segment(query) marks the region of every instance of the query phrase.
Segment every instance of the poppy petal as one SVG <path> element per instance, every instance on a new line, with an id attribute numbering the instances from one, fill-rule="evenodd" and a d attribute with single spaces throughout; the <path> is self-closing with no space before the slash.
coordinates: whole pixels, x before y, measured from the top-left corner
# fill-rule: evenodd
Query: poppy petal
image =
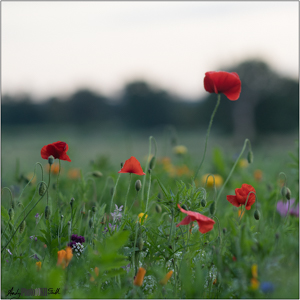
<path id="1" fill-rule="evenodd" d="M 193 221 L 190 216 L 186 216 L 181 222 L 176 225 L 176 227 L 179 227 L 181 225 L 187 225 L 191 223 Z"/>
<path id="2" fill-rule="evenodd" d="M 136 158 L 132 156 L 127 160 L 125 162 L 122 168 L 118 173 L 133 173 L 137 175 L 146 175 L 143 171 L 139 162 Z"/>
<path id="3" fill-rule="evenodd" d="M 199 231 L 203 234 L 207 233 L 208 232 L 213 229 L 213 227 L 215 223 L 215 221 L 207 217 L 206 218 L 210 220 L 203 221 L 197 220 L 198 226 L 199 227 Z"/>
<path id="4" fill-rule="evenodd" d="M 241 206 L 241 205 L 237 199 L 238 198 L 234 195 L 227 195 L 226 199 L 233 205 L 237 207 Z"/>

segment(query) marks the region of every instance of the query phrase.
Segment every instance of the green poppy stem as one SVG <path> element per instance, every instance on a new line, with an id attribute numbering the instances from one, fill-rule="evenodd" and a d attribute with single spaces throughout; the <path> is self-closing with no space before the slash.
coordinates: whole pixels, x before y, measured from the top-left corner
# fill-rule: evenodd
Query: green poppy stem
<path id="1" fill-rule="evenodd" d="M 130 189 L 132 177 L 132 173 L 128 173 L 130 174 L 130 178 L 128 187 L 125 199 L 124 212 L 125 213 L 126 213 L 126 209 L 128 196 Z"/>
<path id="2" fill-rule="evenodd" d="M 215 107 L 210 119 L 210 121 L 206 136 L 205 147 L 204 152 L 201 163 L 200 164 L 195 173 L 195 175 L 193 180 L 194 182 L 197 177 L 198 173 L 202 165 L 205 158 L 207 146 L 208 139 L 210 132 L 210 131 L 213 121 L 215 115 L 218 107 L 220 103 L 221 95 L 222 94 L 218 94 L 218 99 Z"/>
<path id="3" fill-rule="evenodd" d="M 118 175 L 116 183 L 113 190 L 112 198 L 111 199 L 110 212 L 111 214 L 112 210 L 113 201 L 116 191 L 116 190 L 118 183 L 121 173 L 118 174 L 120 175 Z"/>

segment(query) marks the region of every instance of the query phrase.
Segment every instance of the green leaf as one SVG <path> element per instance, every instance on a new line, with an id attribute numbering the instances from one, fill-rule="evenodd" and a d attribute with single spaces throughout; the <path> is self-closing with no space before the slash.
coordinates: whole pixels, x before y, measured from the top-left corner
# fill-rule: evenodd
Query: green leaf
<path id="1" fill-rule="evenodd" d="M 169 198 L 170 196 L 167 191 L 165 187 L 164 186 L 156 176 L 156 179 L 159 185 L 162 190 L 163 194 L 164 192 L 165 197 Z"/>
<path id="2" fill-rule="evenodd" d="M 9 216 L 7 211 L 6 208 L 5 209 L 2 205 L 1 208 L 1 216 L 5 221 L 9 221 Z"/>

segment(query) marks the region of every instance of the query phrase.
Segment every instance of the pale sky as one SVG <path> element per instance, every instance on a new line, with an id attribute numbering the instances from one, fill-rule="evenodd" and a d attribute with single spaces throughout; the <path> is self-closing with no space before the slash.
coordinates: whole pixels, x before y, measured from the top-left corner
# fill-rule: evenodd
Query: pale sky
<path id="1" fill-rule="evenodd" d="M 299 57 L 299 1 L 248 1 L 232 2 L 228 1 L 212 2 L 193 1 L 143 2 L 101 2 L 53 2 L 49 1 L 25 2 L 1 2 L 1 54 L 2 94 L 12 94 L 27 93 L 37 99 L 52 96 L 68 95 L 80 88 L 88 88 L 108 96 L 120 91 L 127 82 L 137 79 L 143 79 L 159 87 L 187 98 L 198 98 L 204 95 L 203 80 L 205 72 L 217 70 L 243 61 L 248 58 L 260 58 L 267 62 L 276 71 L 283 75 L 298 79 Z"/>

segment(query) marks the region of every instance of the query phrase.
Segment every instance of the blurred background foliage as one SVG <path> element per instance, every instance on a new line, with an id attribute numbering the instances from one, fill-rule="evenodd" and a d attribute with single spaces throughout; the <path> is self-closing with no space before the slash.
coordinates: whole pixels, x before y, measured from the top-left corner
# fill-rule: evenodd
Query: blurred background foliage
<path id="1" fill-rule="evenodd" d="M 141 129 L 162 128 L 167 125 L 172 125 L 179 129 L 186 130 L 206 127 L 208 123 L 217 98 L 215 94 L 207 94 L 206 98 L 191 102 L 181 98 L 162 88 L 154 86 L 142 80 L 126 83 L 121 93 L 116 96 L 107 97 L 96 93 L 88 89 L 82 89 L 78 90 L 66 98 L 53 97 L 49 99 L 44 99 L 38 103 L 32 101 L 31 97 L 27 95 L 19 96 L 3 95 L 1 108 L 2 122 L 2 129 L 15 125 L 45 125 L 49 124 L 79 126 L 90 124 L 94 126 L 106 126 Z M 299 108 L 299 85 L 296 80 L 283 77 L 272 70 L 265 62 L 257 60 L 248 60 L 225 70 L 238 73 L 242 83 L 242 91 L 239 101 L 228 101 L 223 95 L 221 103 L 214 120 L 214 129 L 220 133 L 231 134 L 238 138 L 247 136 L 253 141 L 258 134 L 283 133 L 290 132 L 294 133 L 298 131 Z M 200 87 L 203 82 L 199 82 Z"/>

